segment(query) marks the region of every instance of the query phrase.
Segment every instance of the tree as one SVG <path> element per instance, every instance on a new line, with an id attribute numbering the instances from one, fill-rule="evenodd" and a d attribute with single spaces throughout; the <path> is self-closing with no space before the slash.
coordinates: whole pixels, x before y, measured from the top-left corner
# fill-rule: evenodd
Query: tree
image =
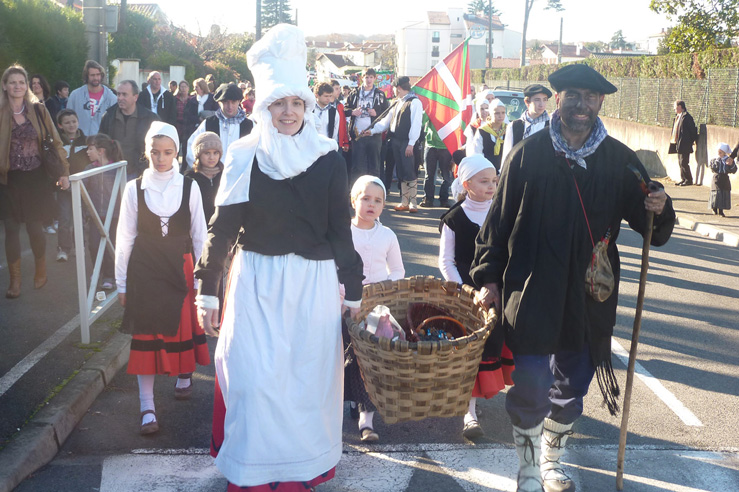
<path id="1" fill-rule="evenodd" d="M 81 74 L 88 52 L 88 46 L 84 32 L 85 28 L 81 13 L 69 8 L 64 8 L 53 2 L 46 0 L 0 0 L 0 66 L 3 70 L 14 63 L 19 63 L 31 74 L 38 73 L 43 74 L 52 85 L 59 80 L 66 80 L 74 89 L 81 84 Z"/>
<path id="2" fill-rule="evenodd" d="M 528 23 L 531 10 L 535 1 L 536 0 L 524 0 L 525 11 L 524 22 L 522 32 L 521 57 L 520 64 L 523 68 L 526 64 L 526 39 Z M 560 11 L 564 10 L 560 0 L 547 0 L 547 5 L 544 10 L 551 10 Z"/>
<path id="3" fill-rule="evenodd" d="M 290 0 L 262 0 L 262 30 L 266 31 L 270 28 L 280 23 L 293 23 L 289 1 Z"/>
<path id="4" fill-rule="evenodd" d="M 601 41 L 595 41 L 593 42 L 585 42 L 584 45 L 585 48 L 592 53 L 605 51 L 609 48 L 609 44 Z"/>
<path id="5" fill-rule="evenodd" d="M 628 45 L 624 37 L 622 30 L 617 30 L 613 35 L 609 44 L 610 48 L 615 49 L 625 49 Z"/>
<path id="6" fill-rule="evenodd" d="M 397 45 L 393 44 L 389 45 L 388 48 L 383 51 L 381 58 L 381 68 L 384 70 L 397 71 L 397 60 L 398 56 Z"/>
<path id="7" fill-rule="evenodd" d="M 484 17 L 486 18 L 491 15 L 499 15 L 500 11 L 493 5 L 487 0 L 471 0 L 468 4 L 468 13 L 475 15 L 479 12 L 482 12 Z"/>
<path id="8" fill-rule="evenodd" d="M 542 60 L 544 51 L 546 47 L 541 41 L 537 40 L 533 40 L 533 41 L 528 49 L 528 55 L 529 59 L 534 60 Z"/>
<path id="9" fill-rule="evenodd" d="M 666 15 L 669 20 L 677 23 L 660 42 L 660 53 L 686 53 L 703 51 L 714 48 L 727 47 L 731 45 L 731 39 L 736 36 L 739 23 L 739 0 L 713 0 L 709 2 L 702 0 L 651 0 L 650 9 L 658 13 Z"/>

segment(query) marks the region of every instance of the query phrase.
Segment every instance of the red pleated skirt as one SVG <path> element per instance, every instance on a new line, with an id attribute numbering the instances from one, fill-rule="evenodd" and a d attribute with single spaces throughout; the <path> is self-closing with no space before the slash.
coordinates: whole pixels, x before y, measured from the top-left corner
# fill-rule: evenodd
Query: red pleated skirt
<path id="1" fill-rule="evenodd" d="M 152 335 L 133 335 L 127 371 L 129 374 L 144 375 L 165 375 L 174 376 L 195 372 L 196 364 L 207 365 L 211 362 L 205 333 L 199 325 L 197 318 L 197 311 L 194 303 L 195 297 L 193 272 L 194 268 L 192 254 L 185 254 L 183 267 L 188 288 L 188 292 L 182 307 L 178 332 L 174 336 Z"/>
<path id="2" fill-rule="evenodd" d="M 512 353 L 504 343 L 500 357 L 494 357 L 486 358 L 481 361 L 471 396 L 477 398 L 483 398 L 488 399 L 494 396 L 508 385 L 513 385 L 511 374 L 514 368 Z"/>

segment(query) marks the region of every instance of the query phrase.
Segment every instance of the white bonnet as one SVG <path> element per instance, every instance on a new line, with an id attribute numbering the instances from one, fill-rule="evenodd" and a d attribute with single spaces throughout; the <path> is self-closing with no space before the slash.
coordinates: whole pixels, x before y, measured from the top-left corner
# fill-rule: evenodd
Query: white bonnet
<path id="1" fill-rule="evenodd" d="M 363 175 L 358 178 L 353 185 L 351 191 L 350 195 L 352 199 L 360 193 L 365 190 L 367 185 L 371 183 L 375 184 L 381 187 L 384 195 L 385 200 L 387 192 L 384 183 L 379 178 L 372 175 Z"/>
<path id="2" fill-rule="evenodd" d="M 170 124 L 160 121 L 153 121 L 145 137 L 145 142 L 147 153 L 152 147 L 152 143 L 155 136 L 165 136 L 172 139 L 178 152 L 179 152 L 179 137 L 176 128 Z"/>
<path id="3" fill-rule="evenodd" d="M 307 51 L 303 32 L 295 26 L 287 24 L 278 24 L 270 29 L 267 34 L 254 44 L 247 53 L 247 60 L 249 68 L 253 76 L 256 89 L 256 95 L 253 113 L 257 119 L 261 111 L 266 110 L 271 103 L 279 99 L 290 96 L 299 96 L 305 103 L 306 114 L 312 111 L 315 106 L 315 98 L 308 85 L 308 78 L 306 68 Z"/>
<path id="4" fill-rule="evenodd" d="M 718 145 L 718 149 L 721 150 L 728 155 L 729 153 L 730 155 L 732 151 L 730 147 L 727 143 L 723 142 L 722 142 Z"/>

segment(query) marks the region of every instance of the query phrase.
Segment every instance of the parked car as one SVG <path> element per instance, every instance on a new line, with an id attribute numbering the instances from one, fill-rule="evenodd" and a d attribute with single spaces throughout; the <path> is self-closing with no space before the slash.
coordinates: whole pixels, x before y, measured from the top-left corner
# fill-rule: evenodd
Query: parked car
<path id="1" fill-rule="evenodd" d="M 513 121 L 520 118 L 523 113 L 526 109 L 526 105 L 524 101 L 524 97 L 523 89 L 519 88 L 510 88 L 498 86 L 493 89 L 493 92 L 496 98 L 502 101 L 506 106 L 506 113 L 509 121 Z"/>

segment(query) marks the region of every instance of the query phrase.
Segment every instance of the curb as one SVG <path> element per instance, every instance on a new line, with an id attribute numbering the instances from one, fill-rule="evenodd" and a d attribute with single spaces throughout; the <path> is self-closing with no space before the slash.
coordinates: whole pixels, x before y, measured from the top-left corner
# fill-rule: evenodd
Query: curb
<path id="1" fill-rule="evenodd" d="M 0 454 L 0 492 L 10 492 L 27 477 L 51 461 L 56 455 L 94 401 L 121 368 L 128 362 L 130 337 L 117 332 L 101 352 L 94 354 L 80 369 L 78 374 L 41 410 L 35 416 Z"/>
<path id="2" fill-rule="evenodd" d="M 694 231 L 702 236 L 719 241 L 731 247 L 739 248 L 739 235 L 722 230 L 714 225 L 699 221 L 687 215 L 677 214 L 676 224 L 682 228 Z"/>

